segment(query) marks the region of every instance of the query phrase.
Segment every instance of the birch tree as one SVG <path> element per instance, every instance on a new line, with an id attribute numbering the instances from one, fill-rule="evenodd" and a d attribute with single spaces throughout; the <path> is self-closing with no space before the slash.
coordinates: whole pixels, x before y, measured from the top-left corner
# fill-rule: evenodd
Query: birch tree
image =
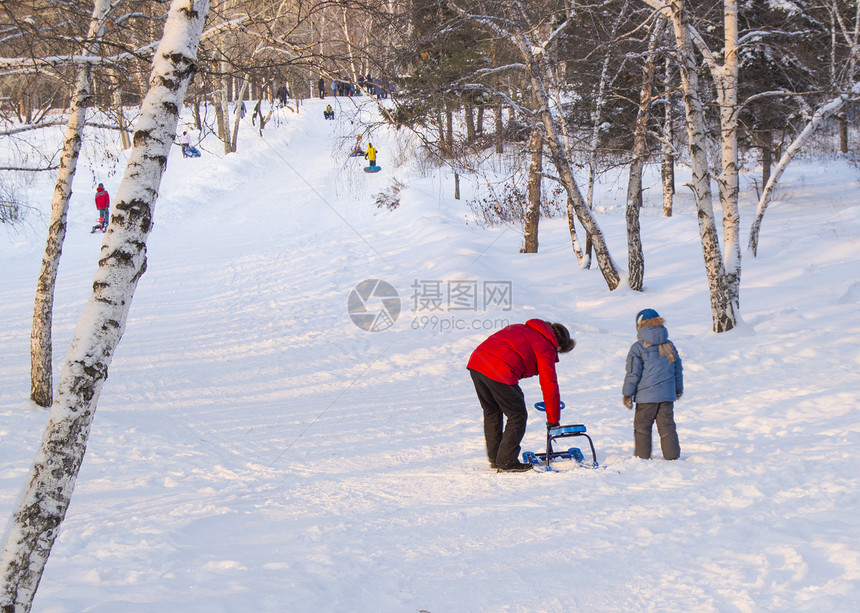
<path id="1" fill-rule="evenodd" d="M 541 187 L 542 175 L 543 141 L 542 132 L 536 128 L 532 131 L 528 146 L 532 156 L 529 170 L 528 191 L 528 202 L 525 215 L 523 253 L 538 253 L 538 231 L 540 215 L 540 207 L 542 192 Z"/>
<path id="2" fill-rule="evenodd" d="M 526 8 L 520 0 L 513 0 L 497 7 L 498 14 L 471 12 L 458 3 L 449 1 L 449 6 L 464 19 L 508 41 L 515 49 L 521 62 L 520 69 L 524 71 L 532 90 L 535 110 L 523 109 L 519 111 L 532 115 L 536 123 L 542 126 L 550 158 L 558 174 L 558 180 L 564 188 L 579 221 L 592 240 L 599 268 L 609 289 L 613 290 L 620 284 L 620 277 L 617 267 L 610 254 L 605 238 L 574 177 L 571 163 L 563 144 L 557 122 L 563 120 L 552 110 L 561 106 L 552 102 L 546 81 L 552 77 L 547 62 L 547 49 L 556 43 L 557 38 L 569 25 L 567 19 L 542 38 L 540 28 L 530 22 Z"/>
<path id="3" fill-rule="evenodd" d="M 59 169 L 53 193 L 48 235 L 36 289 L 30 347 L 31 369 L 31 387 L 30 398 L 37 404 L 44 407 L 50 406 L 53 400 L 52 351 L 52 328 L 54 291 L 66 230 L 67 212 L 81 146 L 86 119 L 85 115 L 92 95 L 92 64 L 85 59 L 79 67 L 64 138 Z M 110 0 L 96 0 L 82 54 L 88 57 L 96 52 L 110 6 Z"/>
<path id="4" fill-rule="evenodd" d="M 653 100 L 652 95 L 653 83 L 656 67 L 657 55 L 655 51 L 658 38 L 662 35 L 662 23 L 656 21 L 652 26 L 646 58 L 642 73 L 642 83 L 634 131 L 633 148 L 628 180 L 626 210 L 626 219 L 628 250 L 628 279 L 631 289 L 642 292 L 644 281 L 644 257 L 641 240 L 639 213 L 643 203 L 642 190 L 642 174 L 648 156 L 647 133 L 649 110 Z"/>
<path id="5" fill-rule="evenodd" d="M 724 332 L 734 328 L 738 320 L 740 271 L 737 158 L 737 0 L 723 0 L 723 10 L 725 36 L 724 65 L 720 67 L 701 39 L 697 37 L 698 48 L 703 53 L 716 83 L 720 103 L 721 139 L 720 173 L 718 180 L 720 199 L 723 209 L 723 221 L 724 239 L 728 256 L 728 268 L 724 261 L 714 211 L 710 169 L 708 136 L 693 40 L 695 32 L 691 27 L 684 0 L 671 0 L 667 4 L 657 0 L 644 1 L 662 12 L 672 24 L 679 57 L 679 64 L 692 174 L 691 188 L 696 204 L 699 229 L 709 288 L 713 328 L 714 332 Z"/>
<path id="6" fill-rule="evenodd" d="M 848 11 L 843 10 L 844 5 L 836 0 L 829 0 L 821 4 L 821 8 L 829 18 L 831 45 L 828 70 L 827 71 L 832 89 L 842 91 L 818 106 L 809 116 L 803 128 L 791 142 L 782 155 L 765 184 L 758 202 L 756 214 L 751 226 L 747 251 L 756 257 L 758 250 L 761 226 L 764 215 L 773 198 L 774 191 L 786 168 L 807 143 L 818 128 L 826 123 L 827 119 L 838 115 L 850 101 L 855 100 L 860 96 L 860 81 L 858 81 L 858 63 L 860 63 L 860 4 L 854 3 L 852 20 Z"/>
<path id="7" fill-rule="evenodd" d="M 675 176 L 674 169 L 675 159 L 672 93 L 671 78 L 671 58 L 667 56 L 664 62 L 664 111 L 661 150 L 661 182 L 663 194 L 663 214 L 667 217 L 672 216 L 674 193 L 675 195 Z"/>
<path id="8" fill-rule="evenodd" d="M 594 200 L 594 190 L 597 177 L 597 163 L 601 132 L 604 116 L 604 110 L 607 100 L 608 89 L 611 87 L 613 78 L 610 74 L 610 62 L 612 54 L 607 51 L 602 59 L 600 74 L 594 99 L 594 106 L 591 112 L 591 135 L 589 140 L 587 164 L 588 168 L 588 174 L 586 192 L 586 204 L 589 209 L 593 208 Z M 614 39 L 622 22 L 628 11 L 628 2 L 625 0 L 618 10 L 609 32 L 610 40 Z M 584 260 L 582 264 L 583 268 L 589 268 L 591 263 L 591 236 L 587 234 L 586 239 Z"/>
<path id="9" fill-rule="evenodd" d="M 26 487 L 8 527 L 0 567 L 0 611 L 29 611 L 50 552 L 68 508 L 85 450 L 96 406 L 114 353 L 123 333 L 136 286 L 146 267 L 146 241 L 152 227 L 158 190 L 172 144 L 186 88 L 197 69 L 196 50 L 209 8 L 209 0 L 172 0 L 162 39 L 154 56 L 149 90 L 144 100 L 133 138 L 133 149 L 117 195 L 114 214 L 103 244 L 91 295 L 78 321 L 68 356 L 64 365 L 44 436 L 28 478 Z"/>
<path id="10" fill-rule="evenodd" d="M 751 226 L 748 246 L 748 250 L 753 256 L 757 255 L 762 221 L 765 213 L 773 197 L 774 191 L 779 180 L 790 163 L 810 138 L 826 119 L 835 115 L 843 108 L 847 102 L 860 96 L 860 81 L 848 91 L 831 100 L 817 109 L 802 131 L 788 146 L 772 172 L 763 190 L 758 202 L 756 214 Z"/>

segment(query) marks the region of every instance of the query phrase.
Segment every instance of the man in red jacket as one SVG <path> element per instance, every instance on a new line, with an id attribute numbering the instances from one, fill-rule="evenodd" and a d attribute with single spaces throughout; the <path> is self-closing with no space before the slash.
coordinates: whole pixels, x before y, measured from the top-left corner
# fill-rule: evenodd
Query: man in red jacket
<path id="1" fill-rule="evenodd" d="M 468 366 L 484 415 L 484 429 L 487 451 L 491 466 L 501 472 L 521 472 L 531 469 L 532 465 L 519 462 L 520 444 L 526 431 L 527 413 L 523 392 L 518 383 L 520 379 L 538 375 L 546 409 L 547 427 L 558 426 L 560 417 L 560 396 L 555 368 L 560 353 L 567 353 L 574 348 L 575 342 L 564 325 L 531 318 L 524 324 L 511 325 L 495 333 L 478 346 L 471 355 Z M 503 415 L 507 422 L 503 428 Z"/>

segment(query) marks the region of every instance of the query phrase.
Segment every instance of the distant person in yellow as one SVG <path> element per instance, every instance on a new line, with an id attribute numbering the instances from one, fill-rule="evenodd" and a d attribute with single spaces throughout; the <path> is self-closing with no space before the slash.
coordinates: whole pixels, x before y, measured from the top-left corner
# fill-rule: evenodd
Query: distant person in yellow
<path id="1" fill-rule="evenodd" d="M 373 167 L 377 166 L 376 162 L 377 156 L 377 151 L 370 142 L 368 146 L 364 156 L 369 162 L 369 166 Z"/>

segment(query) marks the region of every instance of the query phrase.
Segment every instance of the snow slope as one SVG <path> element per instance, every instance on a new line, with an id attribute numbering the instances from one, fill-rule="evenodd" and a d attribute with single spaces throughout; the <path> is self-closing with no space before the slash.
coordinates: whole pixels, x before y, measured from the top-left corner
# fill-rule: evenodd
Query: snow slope
<path id="1" fill-rule="evenodd" d="M 480 180 L 464 184 L 464 200 L 454 201 L 451 174 L 415 162 L 417 149 L 404 134 L 377 130 L 364 137 L 378 147 L 383 172 L 368 176 L 344 153 L 371 113 L 338 103 L 336 122 L 322 121 L 322 101 L 309 101 L 298 115 L 282 110 L 261 138 L 250 124 L 242 128 L 238 153 L 226 157 L 208 140 L 200 160 L 171 156 L 157 205 L 148 265 L 103 391 L 77 489 L 35 600 L 35 612 L 399 612 L 860 611 L 860 415 L 855 404 L 860 388 L 860 187 L 858 171 L 836 157 L 797 161 L 786 173 L 779 196 L 765 218 L 758 258 L 743 261 L 742 326 L 729 334 L 713 335 L 694 210 L 685 189 L 672 219 L 660 216 L 659 183 L 652 177 L 642 218 L 647 291 L 607 291 L 597 270 L 578 270 L 564 219 L 541 221 L 540 254 L 519 254 L 522 237 L 514 228 L 483 229 L 470 222 L 466 200 L 479 194 Z M 493 329 L 533 317 L 566 322 L 579 344 L 558 365 L 566 422 L 585 422 L 598 450 L 599 471 L 561 464 L 557 473 L 496 474 L 485 460 L 480 411 L 464 365 L 471 351 Z M 48 414 L 28 401 L 29 326 L 45 228 L 36 216 L 21 230 L 0 229 L 0 516 L 10 515 Z M 675 409 L 683 455 L 679 462 L 632 459 L 632 414 L 621 406 L 620 389 L 636 311 L 648 305 L 662 314 L 685 363 L 686 393 Z M 77 177 L 57 292 L 54 349 L 57 370 L 91 285 L 101 238 L 88 233 L 94 218 L 91 175 L 115 194 L 120 175 L 93 156 Z M 352 322 L 347 307 L 351 290 L 366 279 L 383 279 L 398 291 L 401 309 L 394 326 L 369 333 Z M 617 261 L 624 266 L 624 175 L 604 177 L 598 189 L 598 216 Z M 378 210 L 373 198 L 395 178 L 406 184 L 398 211 Z M 543 415 L 532 409 L 523 449 L 543 450 Z M 33 185 L 31 198 L 47 218 L 51 184 Z M 743 241 L 754 210 L 749 190 L 742 207 Z M 510 300 L 482 302 L 483 292 L 508 288 Z M 529 403 L 541 400 L 536 379 L 522 383 Z"/>

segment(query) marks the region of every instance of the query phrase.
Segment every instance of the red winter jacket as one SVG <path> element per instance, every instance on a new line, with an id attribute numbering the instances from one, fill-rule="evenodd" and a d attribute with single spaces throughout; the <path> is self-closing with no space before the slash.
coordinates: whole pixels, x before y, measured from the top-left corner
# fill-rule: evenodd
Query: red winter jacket
<path id="1" fill-rule="evenodd" d="M 109 194 L 106 189 L 102 188 L 97 190 L 95 197 L 95 204 L 97 209 L 101 210 L 109 208 L 110 201 Z"/>
<path id="2" fill-rule="evenodd" d="M 471 355 L 467 367 L 501 383 L 515 385 L 521 379 L 538 375 L 546 409 L 546 420 L 551 423 L 558 423 L 560 418 L 560 395 L 557 380 L 555 365 L 559 360 L 558 353 L 558 340 L 550 325 L 543 320 L 532 319 L 523 324 L 511 325 L 495 333 L 478 346 Z"/>

